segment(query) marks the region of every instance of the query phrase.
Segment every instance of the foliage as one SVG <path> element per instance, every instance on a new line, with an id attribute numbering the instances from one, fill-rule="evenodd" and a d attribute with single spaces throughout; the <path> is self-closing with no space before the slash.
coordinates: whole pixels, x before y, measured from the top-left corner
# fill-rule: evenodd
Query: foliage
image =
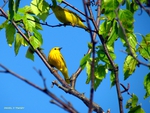
<path id="1" fill-rule="evenodd" d="M 132 97 L 128 100 L 126 104 L 126 108 L 130 110 L 129 111 L 128 113 L 145 113 L 143 109 L 140 107 L 142 106 L 137 104 L 138 100 L 138 97 L 134 94 L 132 94 Z"/>
<path id="2" fill-rule="evenodd" d="M 98 35 L 103 38 L 102 43 L 100 44 L 96 44 L 95 51 L 95 58 L 93 59 L 92 55 L 93 51 L 93 47 L 92 43 L 89 43 L 88 46 L 91 52 L 87 54 L 82 58 L 80 62 L 80 66 L 82 69 L 86 68 L 87 78 L 85 83 L 89 84 L 91 80 L 91 66 L 93 60 L 95 64 L 94 67 L 94 73 L 95 77 L 94 82 L 94 89 L 96 90 L 99 86 L 110 70 L 110 76 L 111 88 L 116 84 L 116 77 L 114 67 L 118 67 L 118 64 L 112 65 L 111 61 L 108 56 L 109 55 L 113 62 L 118 58 L 114 52 L 114 47 L 116 40 L 120 39 L 124 47 L 126 48 L 124 52 L 127 54 L 124 63 L 123 71 L 124 73 L 124 79 L 127 80 L 133 74 L 136 69 L 136 66 L 138 66 L 142 63 L 138 59 L 139 56 L 146 60 L 148 64 L 150 60 L 150 33 L 145 36 L 139 33 L 143 40 L 139 44 L 137 41 L 137 37 L 134 31 L 134 16 L 135 12 L 139 9 L 139 5 L 133 0 L 125 0 L 127 1 L 119 0 L 102 0 L 101 15 L 100 14 L 101 23 L 98 30 Z M 44 0 L 32 0 L 30 6 L 26 6 L 19 8 L 20 0 L 9 0 L 9 9 L 7 13 L 8 17 L 0 26 L 0 30 L 5 29 L 6 36 L 7 42 L 9 46 L 13 46 L 14 42 L 14 51 L 16 55 L 19 53 L 19 48 L 22 46 L 27 46 L 28 48 L 26 53 L 26 57 L 34 61 L 34 56 L 35 50 L 40 48 L 43 43 L 43 40 L 41 32 L 39 32 L 43 30 L 41 22 L 45 22 L 47 18 L 50 18 L 49 13 L 50 10 L 49 3 Z M 133 94 L 131 98 L 127 101 L 126 108 L 129 109 L 129 113 L 133 112 L 136 113 L 144 113 L 144 111 L 141 107 L 141 105 L 137 105 L 138 100 L 137 96 Z M 144 98 L 150 97 L 150 72 L 144 77 L 144 87 L 146 91 Z M 18 27 L 22 30 L 24 34 L 28 39 L 29 43 L 23 37 L 17 30 L 12 22 L 15 22 Z M 62 0 L 52 0 L 53 4 L 58 2 L 62 4 Z M 142 3 L 148 4 L 146 0 L 141 0 L 141 4 Z M 104 46 L 105 42 L 108 53 L 106 53 Z"/>

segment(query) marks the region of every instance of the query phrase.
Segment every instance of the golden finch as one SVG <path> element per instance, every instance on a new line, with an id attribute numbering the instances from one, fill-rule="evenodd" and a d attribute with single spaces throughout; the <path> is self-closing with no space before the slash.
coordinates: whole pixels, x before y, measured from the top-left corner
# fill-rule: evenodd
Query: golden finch
<path id="1" fill-rule="evenodd" d="M 78 16 L 80 15 L 78 15 L 74 12 L 65 8 L 63 8 L 57 5 L 53 6 L 51 6 L 51 8 L 53 11 L 57 19 L 61 22 L 65 24 L 71 24 L 73 26 L 77 25 L 78 26 L 85 29 L 86 31 L 87 29 L 87 27 L 83 24 L 84 20 L 83 20 Z"/>
<path id="2" fill-rule="evenodd" d="M 55 47 L 51 49 L 48 56 L 48 63 L 53 66 L 57 68 L 59 70 L 60 70 L 64 77 L 65 81 L 69 84 L 70 84 L 70 79 L 69 79 L 67 67 L 63 57 L 61 53 L 60 52 L 61 48 L 59 47 Z"/>

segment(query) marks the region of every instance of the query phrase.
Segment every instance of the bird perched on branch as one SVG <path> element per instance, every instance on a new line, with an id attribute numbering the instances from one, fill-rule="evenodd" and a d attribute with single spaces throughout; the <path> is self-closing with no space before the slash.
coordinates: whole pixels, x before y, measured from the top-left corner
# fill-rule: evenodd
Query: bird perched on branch
<path id="1" fill-rule="evenodd" d="M 60 70 L 64 77 L 65 81 L 69 84 L 70 84 L 70 80 L 68 74 L 68 70 L 64 59 L 60 51 L 62 48 L 58 47 L 55 47 L 51 49 L 48 56 L 48 62 L 51 66 L 55 67 L 59 70 Z"/>
<path id="2" fill-rule="evenodd" d="M 53 5 L 52 7 L 51 5 L 51 8 L 53 11 L 57 19 L 61 22 L 65 24 L 71 24 L 73 26 L 78 26 L 85 29 L 85 30 L 89 29 L 82 23 L 85 22 L 82 18 L 81 20 L 81 17 L 74 12 L 65 8 L 63 8 L 57 5 Z"/>

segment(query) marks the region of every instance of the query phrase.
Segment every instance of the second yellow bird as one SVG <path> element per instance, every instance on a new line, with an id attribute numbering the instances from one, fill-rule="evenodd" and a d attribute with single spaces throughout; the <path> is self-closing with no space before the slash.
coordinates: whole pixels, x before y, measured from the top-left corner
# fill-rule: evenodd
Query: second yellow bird
<path id="1" fill-rule="evenodd" d="M 60 52 L 61 48 L 59 47 L 55 47 L 51 49 L 48 56 L 48 63 L 53 66 L 57 68 L 59 70 L 60 70 L 64 77 L 66 82 L 69 84 L 70 84 L 70 79 L 69 79 L 67 67 L 63 57 L 61 53 Z"/>
<path id="2" fill-rule="evenodd" d="M 55 5 L 57 6 L 51 6 L 52 9 L 55 15 L 59 21 L 65 24 L 71 24 L 73 26 L 77 25 L 78 26 L 85 29 L 86 31 L 87 29 L 87 27 L 83 24 L 83 20 L 78 16 L 80 15 L 78 15 L 74 12 L 65 8 L 59 7 L 61 6 Z"/>

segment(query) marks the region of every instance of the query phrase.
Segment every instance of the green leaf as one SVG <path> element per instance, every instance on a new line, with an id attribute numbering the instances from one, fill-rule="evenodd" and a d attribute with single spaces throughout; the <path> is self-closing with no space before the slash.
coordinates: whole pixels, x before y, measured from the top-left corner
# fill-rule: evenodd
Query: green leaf
<path id="1" fill-rule="evenodd" d="M 9 6 L 10 19 L 11 21 L 13 19 L 14 13 L 14 7 L 13 9 L 14 5 L 14 0 L 9 0 L 8 6 Z"/>
<path id="2" fill-rule="evenodd" d="M 15 54 L 17 55 L 19 51 L 21 44 L 20 40 L 21 42 L 21 37 L 19 33 L 16 33 L 16 35 L 14 47 Z"/>
<path id="3" fill-rule="evenodd" d="M 92 43 L 88 43 L 88 48 L 90 49 L 94 48 L 93 47 Z"/>
<path id="4" fill-rule="evenodd" d="M 26 58 L 31 59 L 33 62 L 34 60 L 34 50 L 29 47 L 26 54 Z"/>
<path id="5" fill-rule="evenodd" d="M 109 21 L 105 20 L 100 26 L 99 31 L 100 36 L 101 34 L 105 39 L 109 34 L 110 30 L 112 26 L 112 21 Z"/>
<path id="6" fill-rule="evenodd" d="M 15 3 L 15 12 L 17 13 L 19 7 L 20 1 L 21 0 L 16 0 Z"/>
<path id="7" fill-rule="evenodd" d="M 115 84 L 115 75 L 113 71 L 111 71 L 110 79 L 111 83 L 111 86 L 112 88 Z"/>
<path id="8" fill-rule="evenodd" d="M 86 67 L 86 71 L 87 75 L 86 84 L 90 84 L 89 83 L 91 79 L 91 64 L 90 63 L 92 62 L 88 61 L 87 60 Z"/>
<path id="9" fill-rule="evenodd" d="M 29 45 L 28 44 L 24 38 L 21 38 L 20 41 L 21 45 L 25 46 Z"/>
<path id="10" fill-rule="evenodd" d="M 126 108 L 130 108 L 128 109 L 133 108 L 137 106 L 138 98 L 135 94 L 132 94 L 132 97 L 127 101 Z"/>
<path id="11" fill-rule="evenodd" d="M 144 97 L 145 99 L 150 96 L 150 73 L 148 73 L 144 78 L 144 87 L 146 91 L 146 93 Z"/>
<path id="12" fill-rule="evenodd" d="M 96 68 L 95 66 L 95 73 L 94 71 L 95 78 L 94 89 L 96 90 L 102 81 L 105 77 L 107 72 L 108 72 L 105 66 L 100 64 L 100 66 L 99 64 Z"/>
<path id="13" fill-rule="evenodd" d="M 16 31 L 15 30 L 14 26 L 10 23 L 6 26 L 6 32 L 5 30 L 6 34 L 7 42 L 9 46 L 12 46 L 12 44 L 14 41 L 14 35 Z"/>
<path id="14" fill-rule="evenodd" d="M 37 17 L 34 16 L 34 19 L 36 23 L 36 29 L 39 30 L 43 30 L 42 26 L 41 25 L 40 23 L 39 25 L 40 21 Z"/>
<path id="15" fill-rule="evenodd" d="M 115 12 L 114 12 L 119 5 L 119 2 L 116 0 L 103 0 L 102 3 L 102 8 L 105 12 L 104 11 L 105 16 L 109 19 L 107 20 L 113 20 L 116 16 Z"/>
<path id="16" fill-rule="evenodd" d="M 137 57 L 136 50 L 137 42 L 136 38 L 137 39 L 135 35 L 136 34 L 130 33 L 125 34 L 127 35 L 128 41 L 130 45 L 131 50 L 134 56 Z M 130 51 L 128 46 L 125 42 L 124 46 L 128 47 L 127 48 L 126 50 L 128 54 L 129 53 L 130 55 Z"/>
<path id="17" fill-rule="evenodd" d="M 118 30 L 118 35 L 120 38 L 123 44 L 125 44 L 126 43 L 125 38 L 125 34 L 124 34 L 122 29 L 120 25 L 119 27 Z"/>
<path id="18" fill-rule="evenodd" d="M 127 0 L 126 1 L 126 8 L 132 12 L 133 14 L 137 9 L 138 11 L 138 3 L 137 5 L 136 1 L 132 0 L 133 1 Z M 141 1 L 140 0 L 140 2 L 141 2 Z"/>
<path id="19" fill-rule="evenodd" d="M 41 43 L 36 37 L 32 36 L 29 38 L 29 40 L 34 49 L 36 49 L 41 46 Z"/>
<path id="20" fill-rule="evenodd" d="M 106 55 L 102 46 L 99 46 L 99 50 L 97 52 L 98 58 L 102 61 L 108 64 L 110 64 L 110 63 Z M 113 47 L 108 45 L 107 46 L 109 53 L 113 60 L 117 57 L 116 56 L 114 53 Z"/>
<path id="21" fill-rule="evenodd" d="M 5 20 L 0 26 L 0 30 L 6 27 L 7 26 L 9 21 L 7 20 Z"/>
<path id="22" fill-rule="evenodd" d="M 57 2 L 61 3 L 63 0 L 57 0 Z"/>
<path id="23" fill-rule="evenodd" d="M 107 44 L 111 46 L 111 44 L 112 46 L 117 39 L 118 37 L 118 29 L 116 20 L 114 20 L 113 23 L 112 29 L 109 37 L 107 41 Z"/>
<path id="24" fill-rule="evenodd" d="M 87 62 L 90 58 L 90 54 L 86 54 L 80 61 L 80 66 L 83 70 L 84 69 Z"/>
<path id="25" fill-rule="evenodd" d="M 129 10 L 119 10 L 119 16 L 118 14 L 119 18 L 120 22 L 121 22 L 123 27 L 124 27 L 126 31 L 131 32 L 133 32 L 133 27 L 134 29 L 133 24 L 134 20 L 133 15 Z"/>
<path id="26" fill-rule="evenodd" d="M 36 40 L 37 38 L 40 42 L 42 46 L 43 42 L 42 36 L 34 27 L 33 29 L 33 34 L 36 38 Z"/>
<path id="27" fill-rule="evenodd" d="M 49 12 L 50 8 L 48 3 L 44 0 L 32 0 L 31 5 L 30 3 L 31 7 L 31 8 L 34 14 L 38 16 L 38 17 L 44 21 L 45 21 L 49 14 Z"/>
<path id="28" fill-rule="evenodd" d="M 19 14 L 23 14 L 24 16 L 27 12 L 29 14 L 33 14 L 33 12 L 30 6 L 24 6 L 23 8 L 19 8 L 18 10 Z"/>
<path id="29" fill-rule="evenodd" d="M 141 43 L 140 44 L 139 48 L 138 49 L 139 52 L 143 58 L 148 59 L 150 60 L 150 34 L 148 34 L 145 36 L 142 35 L 143 38 Z"/>
<path id="30" fill-rule="evenodd" d="M 145 113 L 145 112 L 141 107 L 141 105 L 139 105 L 135 107 L 130 109 L 131 110 L 127 113 Z"/>
<path id="31" fill-rule="evenodd" d="M 33 32 L 33 28 L 37 27 L 36 26 L 36 23 L 34 21 L 34 17 L 28 14 L 25 14 L 23 20 L 24 26 L 25 24 L 25 29 L 28 31 Z"/>
<path id="32" fill-rule="evenodd" d="M 137 105 L 138 103 L 138 97 L 134 94 L 132 94 L 132 97 L 128 100 L 126 104 L 126 108 L 130 110 L 129 111 L 128 113 L 145 113 L 143 109 L 142 110 L 141 105 Z"/>
<path id="33" fill-rule="evenodd" d="M 123 68 L 124 74 L 124 79 L 126 80 L 135 70 L 136 66 L 138 63 L 132 56 L 128 55 L 125 60 L 124 65 L 124 70 Z"/>

